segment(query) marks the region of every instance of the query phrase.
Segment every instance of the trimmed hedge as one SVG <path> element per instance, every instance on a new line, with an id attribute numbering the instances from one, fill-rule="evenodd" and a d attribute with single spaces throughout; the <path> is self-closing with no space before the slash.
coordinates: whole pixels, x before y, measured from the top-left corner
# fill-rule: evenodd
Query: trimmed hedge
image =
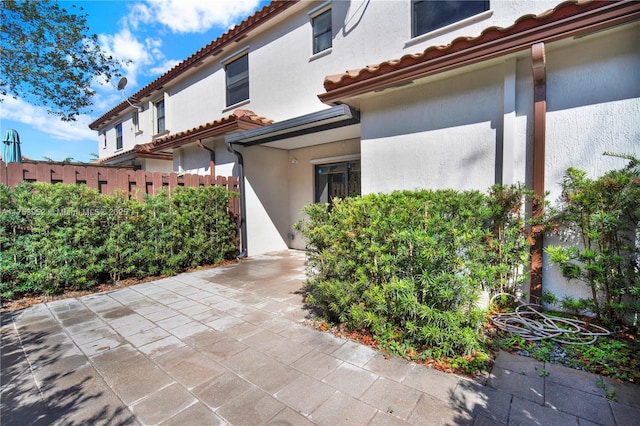
<path id="1" fill-rule="evenodd" d="M 329 321 L 342 323 L 352 329 L 367 329 L 384 345 L 394 353 L 399 347 L 418 348 L 431 356 L 440 357 L 467 355 L 481 349 L 480 331 L 484 315 L 477 302 L 482 288 L 490 292 L 513 291 L 527 278 L 522 269 L 529 247 L 524 230 L 521 208 L 526 193 L 521 186 L 495 186 L 488 195 L 476 191 L 458 192 L 452 190 L 430 191 L 424 190 L 374 194 L 334 201 L 333 206 L 315 204 L 304 207 L 309 219 L 296 225 L 308 241 L 308 279 L 306 284 L 307 302 Z"/>
<path id="2" fill-rule="evenodd" d="M 5 185 L 0 185 L 0 295 L 5 298 L 38 293 L 55 294 L 66 288 L 77 289 L 88 289 L 102 282 L 164 274 L 173 274 L 189 267 L 219 262 L 234 255 L 236 250 L 237 229 L 235 220 L 228 211 L 229 201 L 235 194 L 221 187 L 177 188 L 170 194 L 146 195 L 141 203 L 121 192 L 110 195 L 103 195 L 83 185 L 48 184 L 44 183 L 22 183 L 11 190 Z"/>

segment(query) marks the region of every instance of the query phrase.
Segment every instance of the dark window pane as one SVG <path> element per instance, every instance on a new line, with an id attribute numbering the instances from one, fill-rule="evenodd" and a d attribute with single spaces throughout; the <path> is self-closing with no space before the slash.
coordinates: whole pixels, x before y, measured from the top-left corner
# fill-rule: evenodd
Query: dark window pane
<path id="1" fill-rule="evenodd" d="M 247 99 L 249 99 L 249 84 L 248 61 L 248 55 L 245 55 L 227 64 L 226 69 L 227 99 L 227 106 L 229 106 Z"/>
<path id="2" fill-rule="evenodd" d="M 155 104 L 156 108 L 156 118 L 157 126 L 156 133 L 159 133 L 165 131 L 166 127 L 165 126 L 165 106 L 164 101 L 161 101 Z"/>
<path id="3" fill-rule="evenodd" d="M 313 54 L 317 53 L 332 47 L 332 32 L 331 13 L 331 9 L 330 9 L 312 19 L 313 37 Z"/>
<path id="4" fill-rule="evenodd" d="M 346 197 L 360 195 L 361 191 L 360 160 L 346 162 L 315 166 L 315 202 L 322 203 L 331 203 L 334 198 L 344 198 Z"/>
<path id="5" fill-rule="evenodd" d="M 326 33 L 314 38 L 314 42 L 313 53 L 318 53 L 323 51 L 332 47 L 332 39 L 330 33 Z"/>
<path id="6" fill-rule="evenodd" d="M 447 0 L 438 0 L 436 1 L 428 0 L 413 1 L 413 37 L 417 36 L 451 24 L 489 9 L 489 1 L 485 0 L 469 0 L 465 1 Z"/>
<path id="7" fill-rule="evenodd" d="M 116 149 L 122 149 L 123 147 L 123 141 L 122 128 L 122 124 L 118 124 L 116 127 Z"/>

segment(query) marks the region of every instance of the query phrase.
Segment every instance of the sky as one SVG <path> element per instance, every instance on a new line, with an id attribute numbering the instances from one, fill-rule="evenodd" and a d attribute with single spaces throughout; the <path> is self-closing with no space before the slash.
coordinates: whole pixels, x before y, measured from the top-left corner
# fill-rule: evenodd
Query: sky
<path id="1" fill-rule="evenodd" d="M 176 65 L 267 4 L 266 0 L 58 0 L 59 5 L 70 11 L 74 10 L 70 6 L 82 7 L 87 15 L 89 34 L 97 34 L 102 48 L 116 58 L 132 62 L 121 71 L 128 81 L 125 91 L 128 97 Z M 48 114 L 43 108 L 29 104 L 22 100 L 6 97 L 0 104 L 0 135 L 4 136 L 7 129 L 16 129 L 20 135 L 22 155 L 34 160 L 42 160 L 46 157 L 58 161 L 71 158 L 75 161 L 88 162 L 94 158 L 93 154 L 98 152 L 98 133 L 88 128 L 88 124 L 123 101 L 123 95 L 117 88 L 118 79 L 107 84 L 95 83 L 93 88 L 96 92 L 91 113 L 81 115 L 77 121 L 70 123 L 61 121 L 57 116 Z"/>

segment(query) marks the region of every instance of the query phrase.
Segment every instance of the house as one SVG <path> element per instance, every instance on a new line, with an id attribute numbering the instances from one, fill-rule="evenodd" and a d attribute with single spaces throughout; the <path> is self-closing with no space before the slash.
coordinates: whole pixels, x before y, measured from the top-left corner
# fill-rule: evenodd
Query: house
<path id="1" fill-rule="evenodd" d="M 134 94 L 129 100 L 114 107 L 89 126 L 99 132 L 101 162 L 109 164 L 136 164 L 148 170 L 168 170 L 241 176 L 246 221 L 243 228 L 243 246 L 251 255 L 290 247 L 302 249 L 306 244 L 292 228 L 305 204 L 358 193 L 387 192 L 397 189 L 444 188 L 485 190 L 494 183 L 524 182 L 539 193 L 550 192 L 550 199 L 557 197 L 562 176 L 569 165 L 582 168 L 594 175 L 622 165 L 621 160 L 601 157 L 603 151 L 638 154 L 640 127 L 640 3 L 633 1 L 610 2 L 582 1 L 555 2 L 535 1 L 363 1 L 312 2 L 274 1 Z M 561 276 L 543 261 L 541 240 L 533 251 L 534 277 L 531 290 L 539 295 L 541 283 L 561 296 L 565 290 Z"/>

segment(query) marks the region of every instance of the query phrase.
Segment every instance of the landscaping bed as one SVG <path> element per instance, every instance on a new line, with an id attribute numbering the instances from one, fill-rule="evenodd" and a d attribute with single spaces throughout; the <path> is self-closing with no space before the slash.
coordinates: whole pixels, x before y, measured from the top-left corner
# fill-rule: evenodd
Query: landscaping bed
<path id="1" fill-rule="evenodd" d="M 130 278 L 121 280 L 116 282 L 104 283 L 98 285 L 89 290 L 79 290 L 69 287 L 56 294 L 44 294 L 24 295 L 20 297 L 12 299 L 3 298 L 0 307 L 0 311 L 5 312 L 12 311 L 43 303 L 71 298 L 81 297 L 86 295 L 116 290 L 128 287 L 134 285 L 152 281 L 168 277 L 168 275 L 161 275 L 142 278 Z M 214 264 L 190 268 L 184 272 L 190 272 L 215 268 L 235 264 L 241 261 L 237 259 L 232 260 L 227 260 Z"/>

